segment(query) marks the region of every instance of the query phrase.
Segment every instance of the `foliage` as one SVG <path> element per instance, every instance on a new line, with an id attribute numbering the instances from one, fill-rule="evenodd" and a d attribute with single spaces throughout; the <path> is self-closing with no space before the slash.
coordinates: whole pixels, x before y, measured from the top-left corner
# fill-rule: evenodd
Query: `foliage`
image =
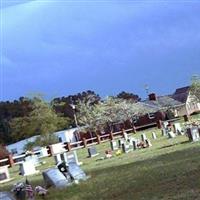
<path id="1" fill-rule="evenodd" d="M 198 75 L 192 77 L 192 81 L 191 88 L 190 87 L 191 94 L 195 96 L 200 103 L 200 76 Z"/>
<path id="2" fill-rule="evenodd" d="M 133 102 L 137 102 L 141 100 L 141 99 L 138 95 L 131 93 L 123 91 L 121 92 L 117 95 L 117 98 L 121 98 L 127 100 L 131 100 Z"/>
<path id="3" fill-rule="evenodd" d="M 64 118 L 57 115 L 50 104 L 46 102 L 42 99 L 39 97 L 35 97 L 29 100 L 32 102 L 32 111 L 27 115 L 29 116 L 15 118 L 11 120 L 10 124 L 12 131 L 12 135 L 15 139 L 16 140 L 26 138 L 35 135 L 46 135 L 52 133 L 57 130 L 61 127 L 63 127 L 66 122 Z"/>
<path id="4" fill-rule="evenodd" d="M 0 144 L 0 159 L 2 159 L 6 158 L 9 154 L 8 150 L 5 148 L 6 147 Z"/>
<path id="5" fill-rule="evenodd" d="M 90 102 L 86 101 L 80 101 L 78 105 L 78 121 L 83 125 L 94 131 L 103 129 L 107 124 L 111 129 L 112 123 L 122 123 L 128 120 L 132 122 L 132 118 L 136 115 L 141 115 L 145 113 L 149 112 L 149 110 L 146 110 L 142 103 L 138 102 L 139 103 L 132 103 L 132 101 L 128 100 L 124 100 L 119 98 L 115 98 L 109 97 L 108 98 L 104 100 L 104 101 L 94 105 L 91 105 Z"/>

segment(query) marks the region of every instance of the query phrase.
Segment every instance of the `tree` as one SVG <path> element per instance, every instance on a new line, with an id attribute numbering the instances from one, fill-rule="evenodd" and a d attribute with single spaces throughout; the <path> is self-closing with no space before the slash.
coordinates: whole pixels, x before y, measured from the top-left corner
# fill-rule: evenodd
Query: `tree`
<path id="1" fill-rule="evenodd" d="M 198 75 L 192 77 L 192 82 L 190 90 L 191 94 L 195 96 L 200 103 L 200 76 Z"/>
<path id="2" fill-rule="evenodd" d="M 12 137 L 14 137 L 16 141 L 17 140 L 26 138 L 35 135 L 41 135 L 45 137 L 47 135 L 52 133 L 57 130 L 61 127 L 63 127 L 66 122 L 66 120 L 62 117 L 57 115 L 52 107 L 49 103 L 44 101 L 41 97 L 33 97 L 33 98 L 29 100 L 32 102 L 32 111 L 27 115 L 29 116 L 22 117 L 18 117 L 11 120 L 10 124 L 12 131 Z"/>
<path id="3" fill-rule="evenodd" d="M 119 98 L 127 100 L 131 100 L 133 102 L 137 102 L 141 100 L 141 99 L 138 95 L 131 93 L 123 91 L 121 92 L 117 95 L 117 98 Z"/>
<path id="4" fill-rule="evenodd" d="M 112 132 L 112 124 L 115 123 L 123 123 L 127 121 L 127 120 L 132 121 L 132 118 L 136 115 L 141 115 L 148 112 L 152 112 L 148 109 L 140 102 L 136 103 L 132 103 L 132 101 L 124 100 L 119 98 L 115 98 L 109 97 L 108 98 L 103 101 L 104 102 L 99 102 L 98 104 L 92 105 L 88 102 L 80 101 L 78 105 L 78 114 L 77 114 L 79 122 L 83 125 L 84 125 L 89 129 L 93 131 L 100 130 L 108 126 Z"/>

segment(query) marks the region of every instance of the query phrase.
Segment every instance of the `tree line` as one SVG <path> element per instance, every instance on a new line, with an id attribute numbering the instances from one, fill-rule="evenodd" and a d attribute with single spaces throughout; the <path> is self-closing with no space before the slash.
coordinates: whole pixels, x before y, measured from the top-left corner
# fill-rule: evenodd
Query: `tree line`
<path id="1" fill-rule="evenodd" d="M 0 102 L 0 144 L 7 144 L 15 142 L 35 135 L 42 135 L 44 139 L 39 142 L 52 140 L 52 137 L 48 139 L 50 133 L 61 130 L 76 126 L 74 119 L 74 112 L 76 112 L 79 119 L 80 125 L 88 124 L 81 118 L 85 118 L 82 108 L 84 104 L 93 108 L 103 102 L 100 96 L 93 91 L 88 90 L 74 95 L 70 95 L 65 97 L 55 98 L 49 102 L 45 101 L 41 95 L 36 95 L 32 97 L 20 97 L 19 100 Z M 128 100 L 132 102 L 136 102 L 140 101 L 139 96 L 132 93 L 124 92 L 124 91 L 111 98 L 116 99 L 123 99 Z M 73 109 L 72 105 L 76 105 L 75 110 Z"/>

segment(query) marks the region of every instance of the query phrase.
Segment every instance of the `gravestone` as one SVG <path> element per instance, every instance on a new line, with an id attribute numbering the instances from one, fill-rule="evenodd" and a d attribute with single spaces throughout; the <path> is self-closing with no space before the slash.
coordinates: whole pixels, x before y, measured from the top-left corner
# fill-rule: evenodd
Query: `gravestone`
<path id="1" fill-rule="evenodd" d="M 77 165 L 81 165 L 83 163 L 78 161 L 78 157 L 76 151 L 70 151 L 72 152 L 64 153 L 64 157 L 67 159 L 65 160 L 68 164 L 72 162 L 74 163 L 74 161 Z"/>
<path id="2" fill-rule="evenodd" d="M 73 179 L 74 180 L 79 180 L 77 181 L 82 180 L 86 180 L 87 178 L 87 177 L 84 171 L 74 162 L 70 162 L 68 165 L 68 171 L 70 175 Z"/>
<path id="3" fill-rule="evenodd" d="M 119 149 L 120 148 L 123 146 L 121 145 L 125 143 L 124 139 L 119 139 L 118 142 Z"/>
<path id="4" fill-rule="evenodd" d="M 167 128 L 164 128 L 160 131 L 162 131 L 162 136 L 167 136 L 168 130 L 167 132 Z"/>
<path id="5" fill-rule="evenodd" d="M 10 192 L 0 192 L 0 200 L 16 200 Z"/>
<path id="6" fill-rule="evenodd" d="M 116 141 L 112 140 L 111 139 L 110 143 L 112 151 L 118 150 L 118 146 Z"/>
<path id="7" fill-rule="evenodd" d="M 40 161 L 37 155 L 28 155 L 30 156 L 26 156 L 24 160 L 25 160 L 26 163 L 26 161 L 30 161 L 36 166 L 34 167 L 40 166 Z"/>
<path id="8" fill-rule="evenodd" d="M 195 142 L 200 140 L 200 136 L 199 132 L 198 127 L 192 126 L 194 127 L 188 128 L 187 129 L 187 134 L 189 138 L 189 141 Z"/>
<path id="9" fill-rule="evenodd" d="M 157 138 L 156 133 L 154 132 L 152 132 L 152 139 L 156 140 Z"/>
<path id="10" fill-rule="evenodd" d="M 122 151 L 123 153 L 127 153 L 130 152 L 130 148 L 129 144 L 123 143 L 122 146 Z"/>
<path id="11" fill-rule="evenodd" d="M 141 134 L 141 139 L 144 143 L 147 138 L 145 133 Z"/>
<path id="12" fill-rule="evenodd" d="M 50 147 L 52 155 L 61 154 L 67 151 L 64 147 L 62 143 L 58 143 L 56 144 L 50 145 Z"/>
<path id="13" fill-rule="evenodd" d="M 54 154 L 54 159 L 56 164 L 60 163 L 62 160 L 61 155 L 63 154 L 56 154 L 55 156 Z"/>
<path id="14" fill-rule="evenodd" d="M 134 150 L 138 149 L 137 148 L 137 140 L 132 140 L 133 151 Z"/>
<path id="15" fill-rule="evenodd" d="M 95 146 L 91 146 L 93 147 L 89 147 L 88 150 L 89 157 L 94 157 L 98 155 L 99 155 L 99 152 L 98 154 Z"/>
<path id="16" fill-rule="evenodd" d="M 48 187 L 52 186 L 56 188 L 61 188 L 66 187 L 72 184 L 72 183 L 70 178 L 66 178 L 63 173 L 60 172 L 59 169 L 55 168 L 51 168 L 47 170 L 42 173 L 43 177 L 46 187 Z"/>
<path id="17" fill-rule="evenodd" d="M 10 181 L 11 179 L 10 180 L 10 175 L 8 170 L 8 166 L 2 166 L 4 167 L 0 167 L 0 183 L 4 183 Z"/>
<path id="18" fill-rule="evenodd" d="M 31 160 L 27 160 L 29 161 L 26 161 L 22 163 L 20 163 L 20 173 L 23 177 L 24 176 L 32 175 L 40 172 L 37 170 L 36 169 L 33 161 Z"/>
<path id="19" fill-rule="evenodd" d="M 150 140 L 148 139 L 146 139 L 145 142 L 148 147 L 151 147 L 152 145 Z"/>
<path id="20" fill-rule="evenodd" d="M 127 133 L 125 132 L 123 133 L 125 141 L 128 141 L 129 138 Z"/>
<path id="21" fill-rule="evenodd" d="M 171 130 L 169 133 L 168 131 L 168 137 L 171 138 L 175 138 L 176 137 L 175 132 L 174 134 Z"/>
<path id="22" fill-rule="evenodd" d="M 182 130 L 180 123 L 174 123 L 173 127 L 174 125 L 174 130 L 176 134 L 181 134 Z"/>

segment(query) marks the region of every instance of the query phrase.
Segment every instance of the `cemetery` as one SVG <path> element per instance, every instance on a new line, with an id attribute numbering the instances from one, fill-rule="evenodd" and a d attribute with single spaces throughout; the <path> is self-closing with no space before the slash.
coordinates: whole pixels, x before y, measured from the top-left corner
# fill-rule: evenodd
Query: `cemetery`
<path id="1" fill-rule="evenodd" d="M 34 189 L 35 199 L 42 199 L 44 195 L 47 200 L 60 199 L 95 199 L 134 199 L 172 199 L 200 199 L 200 187 L 199 183 L 200 177 L 199 171 L 200 159 L 200 148 L 199 125 L 192 123 L 187 124 L 177 122 L 170 126 L 163 126 L 163 129 L 153 128 L 140 131 L 136 133 L 125 133 L 124 137 L 120 138 L 114 138 L 111 140 L 97 145 L 93 145 L 86 148 L 79 149 L 68 152 L 60 143 L 51 146 L 52 157 L 42 157 L 38 159 L 33 155 L 27 157 L 21 162 L 10 168 L 6 167 L 0 168 L 1 188 L 0 198 L 16 199 L 16 192 L 10 192 L 16 190 L 16 188 L 23 188 L 27 178 Z M 25 198 L 21 193 L 21 199 Z"/>

